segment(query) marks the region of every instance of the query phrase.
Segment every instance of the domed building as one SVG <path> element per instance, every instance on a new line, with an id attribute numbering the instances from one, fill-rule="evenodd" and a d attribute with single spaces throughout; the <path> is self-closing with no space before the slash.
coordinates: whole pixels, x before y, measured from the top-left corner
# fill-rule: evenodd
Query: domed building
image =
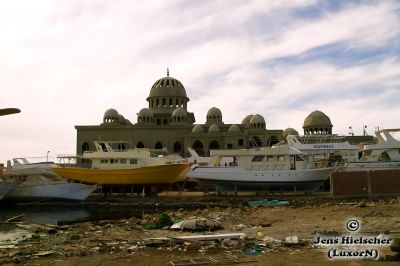
<path id="1" fill-rule="evenodd" d="M 282 129 L 267 129 L 264 117 L 258 114 L 248 114 L 241 123 L 229 124 L 224 124 L 222 111 L 216 107 L 212 107 L 206 112 L 204 124 L 196 124 L 195 115 L 188 110 L 189 99 L 185 88 L 182 82 L 170 76 L 167 69 L 167 75 L 152 84 L 147 100 L 147 107 L 139 109 L 136 119 L 137 123 L 131 123 L 113 108 L 108 109 L 104 114 L 101 125 L 75 126 L 77 133 L 77 155 L 81 155 L 86 150 L 94 150 L 93 141 L 101 139 L 107 141 L 120 142 L 131 148 L 138 147 L 157 149 L 166 148 L 169 152 L 179 154 L 183 156 L 188 156 L 188 146 L 194 149 L 202 156 L 208 156 L 211 149 L 241 149 L 256 146 L 270 146 L 282 140 Z"/>

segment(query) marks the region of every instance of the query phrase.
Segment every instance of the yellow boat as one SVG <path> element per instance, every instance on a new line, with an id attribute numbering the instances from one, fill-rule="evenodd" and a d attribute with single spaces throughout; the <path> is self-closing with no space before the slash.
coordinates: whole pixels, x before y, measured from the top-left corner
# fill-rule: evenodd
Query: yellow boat
<path id="1" fill-rule="evenodd" d="M 115 185 L 142 185 L 171 184 L 187 173 L 190 168 L 190 164 L 182 157 L 173 155 L 165 156 L 153 154 L 150 150 L 141 148 L 117 150 L 112 148 L 112 143 L 95 141 L 96 151 L 88 151 L 84 153 L 81 159 L 87 166 L 84 167 L 77 165 L 63 165 L 59 164 L 52 168 L 52 171 L 62 177 L 79 182 L 90 184 Z"/>

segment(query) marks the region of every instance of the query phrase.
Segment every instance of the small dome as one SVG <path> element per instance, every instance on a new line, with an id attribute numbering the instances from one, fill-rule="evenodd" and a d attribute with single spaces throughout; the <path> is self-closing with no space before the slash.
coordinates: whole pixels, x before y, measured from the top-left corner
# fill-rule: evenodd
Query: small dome
<path id="1" fill-rule="evenodd" d="M 144 108 L 140 110 L 138 114 L 139 117 L 153 117 L 153 113 L 147 108 Z"/>
<path id="2" fill-rule="evenodd" d="M 332 125 L 329 117 L 322 112 L 317 110 L 308 115 L 305 120 L 303 126 L 303 128 L 314 127 L 332 127 Z"/>
<path id="3" fill-rule="evenodd" d="M 241 124 L 245 126 L 246 127 L 250 127 L 250 119 L 254 116 L 251 114 L 249 115 L 248 115 L 243 119 Z"/>
<path id="4" fill-rule="evenodd" d="M 186 110 L 184 108 L 178 107 L 173 112 L 170 119 L 170 122 L 174 124 L 177 123 L 187 123 L 188 119 L 188 115 Z"/>
<path id="5" fill-rule="evenodd" d="M 250 120 L 250 126 L 253 128 L 265 128 L 265 120 L 262 115 L 257 114 L 255 115 L 253 115 Z"/>
<path id="6" fill-rule="evenodd" d="M 211 126 L 209 125 L 216 124 L 221 125 L 223 124 L 222 119 L 222 113 L 219 108 L 213 107 L 212 108 L 211 107 L 207 113 L 206 118 L 206 126 Z"/>
<path id="7" fill-rule="evenodd" d="M 192 130 L 192 133 L 204 133 L 204 130 L 202 126 L 198 124 L 194 126 Z"/>
<path id="8" fill-rule="evenodd" d="M 181 107 L 179 107 L 175 109 L 172 114 L 172 117 L 186 117 L 187 115 L 187 111 L 183 108 Z"/>
<path id="9" fill-rule="evenodd" d="M 218 118 L 222 118 L 222 112 L 220 111 L 221 110 L 215 107 L 212 107 L 212 109 L 211 107 L 207 113 L 207 118 L 213 119 Z"/>
<path id="10" fill-rule="evenodd" d="M 153 113 L 147 108 L 142 108 L 137 115 L 137 119 L 138 123 L 143 123 L 152 124 L 154 122 Z"/>
<path id="11" fill-rule="evenodd" d="M 240 129 L 238 125 L 234 124 L 233 124 L 229 127 L 228 132 L 240 132 Z"/>
<path id="12" fill-rule="evenodd" d="M 112 108 L 109 109 L 105 112 L 103 117 L 105 118 L 103 119 L 114 118 L 118 118 L 118 114 L 119 115 L 117 111 L 118 110 L 116 110 Z"/>
<path id="13" fill-rule="evenodd" d="M 299 133 L 294 129 L 292 128 L 288 128 L 284 130 L 282 134 L 282 138 L 286 140 L 287 136 L 290 135 L 297 135 L 298 137 Z"/>
<path id="14" fill-rule="evenodd" d="M 220 128 L 215 124 L 214 124 L 210 126 L 208 130 L 209 133 L 215 133 L 220 132 Z"/>

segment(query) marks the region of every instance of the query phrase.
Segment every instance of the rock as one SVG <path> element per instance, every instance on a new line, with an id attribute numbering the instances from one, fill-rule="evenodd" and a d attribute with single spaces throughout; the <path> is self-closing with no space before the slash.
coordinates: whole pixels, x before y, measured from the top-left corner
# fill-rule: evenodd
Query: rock
<path id="1" fill-rule="evenodd" d="M 128 247 L 127 250 L 129 253 L 132 253 L 138 250 L 140 248 L 136 245 L 135 245 Z"/>
<path id="2" fill-rule="evenodd" d="M 93 253 L 98 253 L 101 249 L 101 247 L 94 247 L 90 249 L 90 252 Z"/>
<path id="3" fill-rule="evenodd" d="M 292 236 L 290 236 L 286 237 L 285 242 L 285 243 L 290 244 L 298 244 L 299 242 L 298 236 L 296 235 Z"/>

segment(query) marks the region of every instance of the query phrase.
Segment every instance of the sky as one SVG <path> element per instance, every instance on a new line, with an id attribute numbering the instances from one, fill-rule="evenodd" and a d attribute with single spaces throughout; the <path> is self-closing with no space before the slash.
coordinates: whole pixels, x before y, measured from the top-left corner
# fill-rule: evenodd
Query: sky
<path id="1" fill-rule="evenodd" d="M 355 134 L 362 134 L 363 127 L 367 125 L 367 134 L 373 134 L 376 128 L 400 128 L 400 1 L 264 0 L 210 0 L 192 1 L 172 0 L 167 1 L 97 0 L 16 0 L 0 2 L 0 108 L 18 107 L 22 113 L 0 117 L 1 164 L 14 157 L 47 157 L 53 161 L 58 154 L 76 154 L 76 125 L 99 125 L 107 108 L 114 108 L 132 123 L 136 123 L 139 110 L 148 106 L 146 99 L 154 82 L 165 75 L 168 67 L 172 76 L 182 82 L 189 98 L 188 111 L 194 112 L 197 124 L 204 123 L 207 112 L 212 107 L 220 108 L 225 124 L 239 124 L 247 114 L 259 114 L 264 117 L 267 129 L 283 129 L 292 127 L 302 134 L 304 119 L 313 111 L 320 110 L 330 117 L 334 134 L 349 135 L 349 125 Z"/>

